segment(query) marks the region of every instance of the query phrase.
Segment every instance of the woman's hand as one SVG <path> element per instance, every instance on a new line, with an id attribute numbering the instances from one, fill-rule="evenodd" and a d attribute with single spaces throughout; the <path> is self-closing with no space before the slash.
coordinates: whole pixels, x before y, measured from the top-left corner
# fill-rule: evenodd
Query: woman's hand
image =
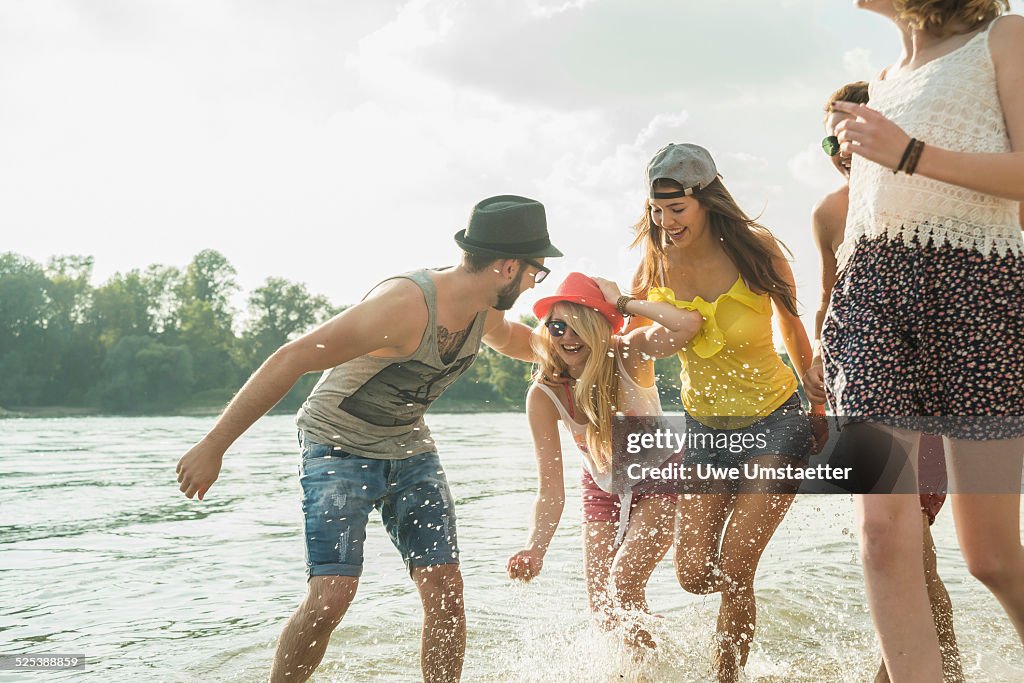
<path id="1" fill-rule="evenodd" d="M 802 378 L 803 388 L 808 399 L 812 405 L 817 405 L 824 404 L 826 400 L 824 388 L 822 358 L 815 354 L 810 366 Z"/>
<path id="2" fill-rule="evenodd" d="M 507 571 L 510 578 L 513 579 L 528 582 L 539 574 L 543 566 L 544 553 L 540 551 L 536 550 L 523 549 L 518 552 L 509 558 L 507 562 Z"/>
<path id="3" fill-rule="evenodd" d="M 847 102 L 836 102 L 832 104 L 835 110 L 849 114 L 851 118 L 840 121 L 835 130 L 842 152 L 859 154 L 867 159 L 890 169 L 895 170 L 899 165 L 905 150 L 911 139 L 900 127 L 875 110 L 866 105 Z"/>
<path id="4" fill-rule="evenodd" d="M 618 286 L 615 282 L 598 277 L 591 278 L 597 283 L 605 299 L 611 303 L 617 303 L 618 298 L 622 296 L 622 294 Z"/>

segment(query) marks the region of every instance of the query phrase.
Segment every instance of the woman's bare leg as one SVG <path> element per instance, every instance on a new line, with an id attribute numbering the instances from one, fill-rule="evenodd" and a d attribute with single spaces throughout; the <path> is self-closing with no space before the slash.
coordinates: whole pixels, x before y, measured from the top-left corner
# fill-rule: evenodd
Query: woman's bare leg
<path id="1" fill-rule="evenodd" d="M 924 529 L 923 542 L 924 551 L 923 560 L 929 602 L 938 636 L 945 683 L 962 683 L 964 679 L 961 660 L 954 629 L 951 600 L 938 572 L 935 544 L 931 534 L 927 515 L 922 515 Z M 874 680 L 875 683 L 890 683 L 883 658 Z"/>
<path id="2" fill-rule="evenodd" d="M 676 503 L 675 498 L 655 496 L 641 499 L 630 514 L 628 530 L 622 543 L 615 555 L 611 570 L 611 579 L 615 607 L 627 611 L 648 611 L 645 592 L 647 583 L 654 569 L 673 543 Z M 628 637 L 630 644 L 655 648 L 655 642 L 648 632 L 637 625 L 631 625 Z"/>
<path id="3" fill-rule="evenodd" d="M 951 491 L 958 492 L 950 496 L 961 550 L 970 572 L 990 590 L 1003 607 L 1024 644 L 1024 555 L 1020 535 L 1020 488 L 1022 468 L 1024 461 L 1024 439 L 977 441 L 946 439 Z M 995 493 L 999 490 L 1014 492 Z"/>
<path id="4" fill-rule="evenodd" d="M 674 558 L 677 580 L 686 591 L 695 594 L 708 594 L 718 590 L 718 571 L 720 545 L 725 526 L 735 501 L 735 494 L 730 492 L 685 494 L 678 497 L 675 528 L 676 545 Z"/>
<path id="5" fill-rule="evenodd" d="M 745 482 L 738 496 L 723 537 L 719 564 L 722 601 L 717 624 L 718 644 L 716 667 L 719 681 L 733 681 L 738 679 L 739 669 L 746 664 L 756 625 L 756 605 L 754 591 L 754 578 L 761 555 L 790 507 L 794 498 L 793 493 L 777 493 L 779 482 Z M 751 462 L 767 467 L 780 467 L 792 462 L 788 457 L 774 455 L 754 457 Z"/>
<path id="6" fill-rule="evenodd" d="M 889 676 L 896 683 L 933 683 L 942 679 L 942 665 L 937 636 L 925 584 L 920 505 L 916 473 L 918 433 L 872 425 L 851 425 L 848 429 L 885 429 L 894 437 L 890 456 L 900 469 L 893 481 L 894 490 L 902 493 L 860 494 L 855 497 L 861 535 L 861 558 L 865 573 L 867 598 Z"/>
<path id="7" fill-rule="evenodd" d="M 589 606 L 592 612 L 603 627 L 610 628 L 612 624 L 612 610 L 613 600 L 609 585 L 610 571 L 615 555 L 615 542 L 617 523 L 604 521 L 590 521 L 583 524 L 584 569 Z"/>

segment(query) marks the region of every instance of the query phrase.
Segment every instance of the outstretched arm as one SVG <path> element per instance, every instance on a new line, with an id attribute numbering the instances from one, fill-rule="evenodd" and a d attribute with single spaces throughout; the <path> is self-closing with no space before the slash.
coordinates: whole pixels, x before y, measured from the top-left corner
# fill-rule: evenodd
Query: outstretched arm
<path id="1" fill-rule="evenodd" d="M 513 322 L 506 319 L 502 311 L 493 309 L 488 312 L 484 331 L 483 342 L 496 351 L 509 357 L 528 362 L 536 362 L 536 356 L 530 345 L 531 328 L 521 323 Z"/>
<path id="2" fill-rule="evenodd" d="M 217 478 L 225 452 L 235 440 L 285 396 L 298 379 L 306 373 L 326 370 L 373 351 L 395 349 L 410 337 L 419 338 L 426 323 L 425 316 L 410 315 L 405 286 L 395 285 L 345 311 L 307 334 L 279 348 L 258 368 L 230 402 L 207 435 L 190 449 L 178 462 L 177 469 L 179 488 L 190 499 L 197 494 L 201 500 Z"/>
<path id="3" fill-rule="evenodd" d="M 995 65 L 998 94 L 1013 152 L 1006 153 L 970 153 L 942 149 L 925 140 L 925 146 L 915 173 L 943 182 L 1015 201 L 1024 201 L 1024 17 L 1010 15 L 999 20 L 991 29 L 989 48 Z M 891 169 L 897 168 L 910 137 L 897 125 L 866 105 L 837 102 L 832 107 L 855 116 L 839 123 L 836 132 L 843 148 Z"/>
<path id="4" fill-rule="evenodd" d="M 537 387 L 532 385 L 527 396 L 526 408 L 534 443 L 538 467 L 538 490 L 534 505 L 530 529 L 526 546 L 507 560 L 507 570 L 510 578 L 529 581 L 541 571 L 544 557 L 560 521 L 565 499 L 562 458 L 558 425 L 559 415 L 549 396 Z"/>

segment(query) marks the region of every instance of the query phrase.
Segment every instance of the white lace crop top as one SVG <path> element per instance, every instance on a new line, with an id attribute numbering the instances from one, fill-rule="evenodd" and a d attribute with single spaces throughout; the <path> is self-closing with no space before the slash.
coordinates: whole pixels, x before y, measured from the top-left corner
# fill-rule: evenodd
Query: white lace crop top
<path id="1" fill-rule="evenodd" d="M 909 245 L 916 236 L 922 245 L 931 240 L 936 247 L 946 244 L 990 255 L 1022 254 L 1024 248 L 1018 216 L 1019 203 L 916 175 L 899 174 L 855 154 L 850 181 L 850 205 L 844 241 L 836 256 L 841 270 L 859 239 L 877 237 L 900 240 Z M 971 153 L 1003 153 L 1012 151 L 997 90 L 995 69 L 989 50 L 989 33 L 994 22 L 959 48 L 914 70 L 869 83 L 869 105 L 900 126 L 908 135 L 940 148 Z"/>

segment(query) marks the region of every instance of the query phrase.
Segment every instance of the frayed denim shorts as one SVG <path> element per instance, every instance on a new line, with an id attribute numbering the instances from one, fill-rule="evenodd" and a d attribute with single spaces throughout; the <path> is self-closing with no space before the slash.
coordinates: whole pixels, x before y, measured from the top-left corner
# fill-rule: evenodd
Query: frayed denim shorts
<path id="1" fill-rule="evenodd" d="M 799 396 L 795 392 L 789 399 L 773 412 L 746 427 L 738 429 L 714 429 L 703 424 L 697 419 L 687 413 L 688 448 L 683 457 L 687 465 L 741 466 L 755 457 L 772 454 L 788 456 L 804 463 L 808 460 L 814 449 L 814 437 L 809 418 L 802 408 Z M 702 443 L 711 444 L 725 442 L 727 446 L 722 445 L 701 447 Z"/>
<path id="2" fill-rule="evenodd" d="M 307 576 L 361 576 L 367 523 L 371 511 L 379 508 L 384 526 L 410 572 L 415 568 L 459 563 L 454 505 L 448 483 L 437 454 L 432 452 L 394 460 L 372 459 L 348 453 L 338 447 L 312 442 L 299 432 L 302 456 L 300 479 L 303 493 L 302 506 L 305 519 L 305 537 Z"/>

